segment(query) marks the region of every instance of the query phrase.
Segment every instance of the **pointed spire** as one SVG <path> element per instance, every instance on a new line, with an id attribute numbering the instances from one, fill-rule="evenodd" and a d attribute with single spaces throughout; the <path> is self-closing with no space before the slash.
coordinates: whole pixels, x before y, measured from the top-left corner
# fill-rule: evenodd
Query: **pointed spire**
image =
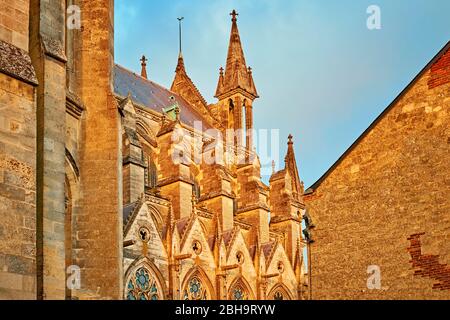
<path id="1" fill-rule="evenodd" d="M 287 153 L 285 159 L 285 169 L 288 170 L 292 180 L 292 186 L 294 198 L 300 201 L 303 194 L 303 184 L 300 180 L 298 172 L 293 145 L 293 136 L 290 134 L 288 137 L 288 148 Z"/>
<path id="2" fill-rule="evenodd" d="M 220 96 L 223 92 L 224 82 L 224 71 L 223 67 L 220 67 L 219 72 L 219 78 L 216 90 L 215 97 L 216 97 Z"/>
<path id="3" fill-rule="evenodd" d="M 185 68 L 184 60 L 182 52 L 181 41 L 181 21 L 185 18 L 181 17 L 182 18 L 178 18 L 180 31 L 180 45 L 178 58 L 177 65 L 175 72 L 175 76 L 170 89 L 173 92 L 179 95 L 188 102 L 195 107 L 200 114 L 206 114 L 209 112 L 207 108 L 207 102 L 193 82 L 188 75 Z"/>
<path id="4" fill-rule="evenodd" d="M 141 72 L 141 76 L 146 79 L 147 79 L 147 72 L 146 68 L 148 59 L 143 55 L 140 61 L 141 61 L 141 68 L 142 66 Z"/>
<path id="5" fill-rule="evenodd" d="M 183 57 L 182 52 L 180 52 L 178 58 L 177 66 L 175 71 L 176 73 L 180 73 L 181 72 L 185 74 L 186 73 L 185 68 L 184 61 Z"/>
<path id="6" fill-rule="evenodd" d="M 197 107 L 199 112 L 203 114 L 203 110 L 206 110 L 207 105 L 206 101 L 198 89 L 188 75 L 186 71 L 184 61 L 183 54 L 180 52 L 178 56 L 178 60 L 177 65 L 175 72 L 175 76 L 170 89 L 174 93 L 178 94 L 186 100 L 193 105 Z"/>
<path id="7" fill-rule="evenodd" d="M 238 13 L 234 9 L 230 14 L 232 17 L 232 24 L 226 66 L 223 83 L 223 90 L 215 96 L 217 97 L 223 94 L 239 88 L 244 90 L 256 98 L 257 94 L 251 75 L 248 71 L 240 38 L 237 22 Z"/>
<path id="8" fill-rule="evenodd" d="M 254 82 L 252 73 L 252 69 L 249 65 L 248 69 L 249 87 L 251 93 L 252 93 L 256 96 L 258 96 L 257 90 L 255 85 Z"/>

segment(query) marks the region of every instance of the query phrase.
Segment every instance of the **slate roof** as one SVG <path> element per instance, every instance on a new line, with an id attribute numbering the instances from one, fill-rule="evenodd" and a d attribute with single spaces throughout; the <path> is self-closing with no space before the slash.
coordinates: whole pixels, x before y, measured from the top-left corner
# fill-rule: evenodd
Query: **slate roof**
<path id="1" fill-rule="evenodd" d="M 187 101 L 180 96 L 166 88 L 131 71 L 117 64 L 114 67 L 114 93 L 121 97 L 127 97 L 130 92 L 133 101 L 141 105 L 162 114 L 162 109 L 173 105 L 177 102 L 180 109 L 180 118 L 181 122 L 192 127 L 194 126 L 194 121 L 201 121 L 204 129 L 210 129 L 211 127 L 201 114 L 196 111 Z"/>
<path id="2" fill-rule="evenodd" d="M 125 226 L 128 222 L 130 216 L 134 210 L 136 206 L 137 202 L 133 202 L 133 203 L 123 206 L 123 220 Z"/>

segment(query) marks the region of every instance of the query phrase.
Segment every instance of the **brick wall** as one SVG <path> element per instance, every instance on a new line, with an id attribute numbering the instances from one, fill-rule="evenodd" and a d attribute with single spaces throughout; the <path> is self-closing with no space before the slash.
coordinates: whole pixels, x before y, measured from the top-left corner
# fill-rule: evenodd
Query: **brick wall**
<path id="1" fill-rule="evenodd" d="M 450 299 L 450 291 L 443 281 L 449 278 L 437 278 L 436 273 L 448 274 L 448 265 L 450 261 L 450 179 L 450 128 L 450 83 L 442 81 L 437 85 L 437 72 L 440 79 L 449 77 L 447 52 L 441 59 L 422 75 L 364 137 L 328 175 L 308 198 L 307 204 L 316 227 L 313 232 L 314 242 L 311 247 L 312 287 L 313 299 Z M 381 290 L 369 290 L 367 284 L 368 275 L 367 270 L 370 265 L 379 265 L 381 273 Z M 415 235 L 422 234 L 420 250 L 416 247 L 418 239 Z M 444 76 L 441 70 L 447 70 Z"/>
<path id="2" fill-rule="evenodd" d="M 411 256 L 411 261 L 412 266 L 415 270 L 414 275 L 431 279 L 435 281 L 433 285 L 433 289 L 440 290 L 450 290 L 450 265 L 446 264 L 440 263 L 441 257 L 438 255 L 434 255 L 424 254 L 422 251 L 422 247 L 420 238 L 427 233 L 421 233 L 412 235 L 407 239 L 411 241 L 411 244 L 408 250 Z"/>
<path id="3" fill-rule="evenodd" d="M 428 83 L 429 88 L 432 89 L 441 85 L 450 83 L 450 51 L 447 51 L 431 68 L 431 74 Z"/>

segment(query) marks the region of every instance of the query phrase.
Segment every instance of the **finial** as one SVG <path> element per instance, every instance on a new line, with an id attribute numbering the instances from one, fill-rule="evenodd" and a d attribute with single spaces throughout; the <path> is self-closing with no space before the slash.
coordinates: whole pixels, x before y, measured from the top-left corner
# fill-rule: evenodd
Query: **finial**
<path id="1" fill-rule="evenodd" d="M 147 59 L 144 54 L 140 60 L 141 62 L 141 68 L 142 66 L 141 72 L 141 76 L 145 78 L 146 80 L 147 78 L 147 72 L 146 68 L 148 59 Z"/>
<path id="2" fill-rule="evenodd" d="M 293 144 L 293 140 L 292 142 L 293 137 L 292 134 L 289 134 L 288 139 L 288 144 Z"/>
<path id="3" fill-rule="evenodd" d="M 222 67 L 219 68 L 220 75 L 223 75 L 224 71 L 224 68 Z"/>
<path id="4" fill-rule="evenodd" d="M 272 174 L 276 173 L 275 172 L 275 168 L 276 164 L 275 165 L 275 160 L 272 160 Z"/>
<path id="5" fill-rule="evenodd" d="M 248 69 L 248 73 L 252 73 L 252 69 L 249 65 Z"/>
<path id="6" fill-rule="evenodd" d="M 235 11 L 237 10 L 233 10 L 230 14 L 232 17 L 232 22 L 236 22 L 237 20 L 236 16 L 237 17 L 239 14 Z"/>

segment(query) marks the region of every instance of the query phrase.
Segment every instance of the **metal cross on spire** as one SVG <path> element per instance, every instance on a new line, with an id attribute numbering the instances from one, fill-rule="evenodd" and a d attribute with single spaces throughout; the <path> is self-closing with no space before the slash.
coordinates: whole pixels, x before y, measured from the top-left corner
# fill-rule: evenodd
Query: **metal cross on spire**
<path id="1" fill-rule="evenodd" d="M 180 17 L 176 19 L 179 21 L 179 52 L 181 55 L 182 49 L 182 20 L 184 20 L 184 17 Z"/>
<path id="2" fill-rule="evenodd" d="M 233 22 L 237 21 L 237 18 L 236 18 L 239 14 L 235 11 L 237 10 L 232 9 L 234 10 L 229 14 L 232 16 L 232 20 Z"/>
<path id="3" fill-rule="evenodd" d="M 146 80 L 147 78 L 147 72 L 146 68 L 148 59 L 147 59 L 144 54 L 140 60 L 141 62 L 141 68 L 142 66 L 141 72 L 141 76 L 145 78 Z"/>
<path id="4" fill-rule="evenodd" d="M 145 56 L 144 54 L 140 60 L 141 62 L 141 66 L 146 66 L 146 64 L 148 60 Z"/>

